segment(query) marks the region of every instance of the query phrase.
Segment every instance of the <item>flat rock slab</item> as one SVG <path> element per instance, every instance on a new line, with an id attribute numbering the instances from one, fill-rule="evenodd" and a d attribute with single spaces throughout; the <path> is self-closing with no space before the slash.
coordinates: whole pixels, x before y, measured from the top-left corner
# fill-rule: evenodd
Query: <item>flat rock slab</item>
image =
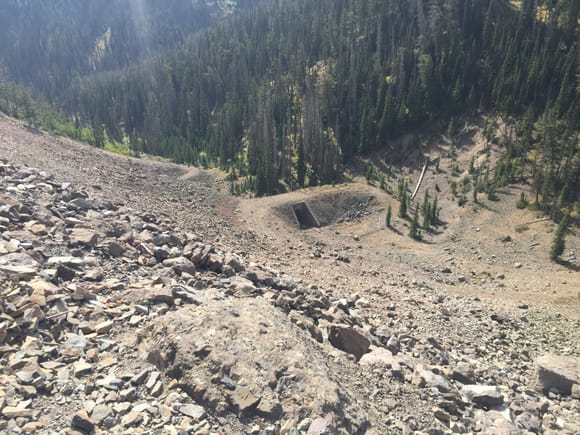
<path id="1" fill-rule="evenodd" d="M 200 421 L 204 418 L 206 413 L 205 410 L 202 406 L 190 404 L 180 406 L 179 410 L 181 413 L 192 418 L 196 421 Z"/>
<path id="2" fill-rule="evenodd" d="M 554 387 L 562 394 L 567 395 L 571 395 L 573 385 L 580 385 L 580 358 L 569 357 L 547 354 L 538 358 L 536 362 L 537 368 L 537 377 L 540 387 L 544 390 L 549 390 Z"/>
<path id="3" fill-rule="evenodd" d="M 24 253 L 13 253 L 0 256 L 0 266 L 11 266 L 26 267 L 34 269 L 38 267 L 39 263 L 34 259 L 30 256 Z"/>
<path id="4" fill-rule="evenodd" d="M 335 429 L 330 422 L 323 418 L 318 418 L 311 422 L 306 435 L 333 435 L 337 433 Z"/>
<path id="5" fill-rule="evenodd" d="M 70 238 L 70 247 L 83 247 L 92 248 L 96 243 L 98 239 L 96 232 L 89 229 L 81 228 L 76 228 L 71 231 Z"/>
<path id="6" fill-rule="evenodd" d="M 50 257 L 46 262 L 44 266 L 48 268 L 63 265 L 73 267 L 81 267 L 84 265 L 84 261 L 80 258 L 71 256 L 58 256 L 54 257 Z"/>
<path id="7" fill-rule="evenodd" d="M 174 305 L 174 297 L 171 288 L 167 287 L 160 288 L 152 287 L 141 287 L 139 288 L 131 288 L 122 293 L 121 299 L 127 303 L 139 304 L 160 303 L 165 303 L 169 305 Z"/>
<path id="8" fill-rule="evenodd" d="M 480 407 L 489 408 L 497 407 L 502 405 L 504 401 L 504 397 L 499 388 L 495 386 L 475 385 L 466 385 L 461 388 L 460 393 L 475 405 Z"/>
<path id="9" fill-rule="evenodd" d="M 5 274 L 10 276 L 14 276 L 21 280 L 29 280 L 35 277 L 37 273 L 36 269 L 24 266 L 20 266 L 0 265 L 0 271 L 4 272 Z"/>

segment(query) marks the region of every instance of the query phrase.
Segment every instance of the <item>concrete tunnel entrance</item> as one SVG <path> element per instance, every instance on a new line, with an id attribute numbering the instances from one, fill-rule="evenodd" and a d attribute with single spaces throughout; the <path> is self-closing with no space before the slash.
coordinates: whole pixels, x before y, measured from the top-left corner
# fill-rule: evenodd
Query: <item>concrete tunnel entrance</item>
<path id="1" fill-rule="evenodd" d="M 307 202 L 300 202 L 292 205 L 292 209 L 294 213 L 298 226 L 302 229 L 307 229 L 315 227 L 321 227 L 318 221 L 306 203 Z"/>

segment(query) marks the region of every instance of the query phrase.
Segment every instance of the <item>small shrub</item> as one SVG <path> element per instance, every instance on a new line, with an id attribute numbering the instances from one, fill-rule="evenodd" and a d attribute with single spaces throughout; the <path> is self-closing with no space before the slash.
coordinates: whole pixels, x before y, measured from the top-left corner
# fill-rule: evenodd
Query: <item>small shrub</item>
<path id="1" fill-rule="evenodd" d="M 528 207 L 529 203 L 524 193 L 522 191 L 519 199 L 516 204 L 516 207 L 519 209 L 524 209 Z"/>
<path id="2" fill-rule="evenodd" d="M 496 194 L 496 188 L 494 184 L 492 183 L 491 182 L 488 186 L 487 192 L 487 196 L 490 201 L 497 201 L 498 199 L 497 195 Z"/>
<path id="3" fill-rule="evenodd" d="M 464 195 L 462 195 L 458 200 L 458 204 L 461 208 L 462 207 L 467 203 L 467 197 Z"/>
<path id="4" fill-rule="evenodd" d="M 455 181 L 451 181 L 450 186 L 452 195 L 455 197 L 457 196 L 457 183 Z"/>
<path id="5" fill-rule="evenodd" d="M 517 226 L 516 229 L 515 229 L 517 233 L 522 233 L 530 229 L 528 225 L 521 225 Z"/>

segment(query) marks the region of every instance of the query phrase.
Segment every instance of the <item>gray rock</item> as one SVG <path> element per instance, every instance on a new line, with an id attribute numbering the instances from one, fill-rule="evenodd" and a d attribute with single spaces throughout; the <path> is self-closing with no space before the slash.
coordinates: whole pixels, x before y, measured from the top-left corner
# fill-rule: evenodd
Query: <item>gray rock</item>
<path id="1" fill-rule="evenodd" d="M 125 251 L 125 247 L 122 245 L 114 241 L 112 241 L 108 243 L 107 248 L 109 254 L 113 257 L 121 257 Z"/>
<path id="2" fill-rule="evenodd" d="M 412 383 L 422 388 L 435 388 L 444 394 L 452 390 L 448 382 L 444 377 L 422 367 L 423 366 L 418 365 L 415 370 L 413 377 Z"/>
<path id="3" fill-rule="evenodd" d="M 195 421 L 199 421 L 203 419 L 205 417 L 206 413 L 205 409 L 201 406 L 192 404 L 186 404 L 188 405 L 184 405 L 179 408 L 179 412 L 194 419 Z"/>
<path id="4" fill-rule="evenodd" d="M 155 371 L 150 372 L 150 373 L 146 383 L 145 386 L 149 390 L 153 388 L 157 382 L 160 376 L 160 372 L 156 371 Z"/>
<path id="5" fill-rule="evenodd" d="M 151 370 L 149 369 L 145 369 L 131 378 L 130 383 L 133 385 L 140 385 L 145 382 Z"/>
<path id="6" fill-rule="evenodd" d="M 87 346 L 87 341 L 85 337 L 80 335 L 72 334 L 68 334 L 68 338 L 63 345 L 63 348 L 79 352 L 83 354 Z"/>
<path id="7" fill-rule="evenodd" d="M 195 305 L 201 305 L 202 302 L 198 296 L 193 289 L 183 286 L 179 285 L 175 285 L 171 287 L 172 296 L 176 299 L 180 299 L 186 303 L 191 303 Z"/>
<path id="8" fill-rule="evenodd" d="M 72 247 L 92 248 L 96 243 L 98 239 L 96 232 L 92 230 L 84 228 L 75 228 L 71 231 L 70 236 L 69 245 Z"/>
<path id="9" fill-rule="evenodd" d="M 96 405 L 91 414 L 91 418 L 93 422 L 97 425 L 100 425 L 105 419 L 111 415 L 113 411 L 110 407 L 104 404 L 98 404 L 100 405 Z"/>
<path id="10" fill-rule="evenodd" d="M 15 252 L 16 253 L 12 253 L 0 256 L 0 266 L 15 266 L 28 267 L 34 269 L 38 268 L 39 263 L 28 254 Z"/>
<path id="11" fill-rule="evenodd" d="M 77 361 L 73 366 L 74 375 L 77 377 L 81 377 L 86 375 L 90 373 L 93 369 L 93 365 L 81 359 L 81 360 Z"/>
<path id="12" fill-rule="evenodd" d="M 256 395 L 246 387 L 240 387 L 231 393 L 231 401 L 232 403 L 239 413 L 255 409 L 258 404 L 260 403 L 261 397 Z"/>
<path id="13" fill-rule="evenodd" d="M 476 380 L 473 368 L 470 363 L 464 362 L 460 362 L 453 370 L 452 375 L 452 379 L 462 383 L 463 384 L 474 384 Z"/>
<path id="14" fill-rule="evenodd" d="M 538 417 L 533 415 L 528 412 L 525 412 L 516 417 L 515 422 L 517 426 L 526 430 L 533 433 L 539 433 L 542 426 L 542 421 Z"/>
<path id="15" fill-rule="evenodd" d="M 7 406 L 2 409 L 2 415 L 10 419 L 17 418 L 28 418 L 32 417 L 32 410 L 30 409 L 23 408 L 11 406 Z"/>
<path id="16" fill-rule="evenodd" d="M 318 418 L 311 422 L 306 435 L 332 435 L 336 433 L 335 429 L 330 422 L 323 418 Z"/>
<path id="17" fill-rule="evenodd" d="M 249 279 L 243 278 L 239 276 L 233 276 L 230 281 L 230 288 L 237 293 L 245 294 L 247 295 L 255 293 L 257 289 Z"/>
<path id="18" fill-rule="evenodd" d="M 84 409 L 75 414 L 72 420 L 72 427 L 86 433 L 90 433 L 93 432 L 95 424 L 89 416 L 86 410 Z"/>
<path id="19" fill-rule="evenodd" d="M 400 343 L 398 339 L 393 334 L 388 340 L 386 346 L 389 351 L 396 355 L 400 350 Z"/>
<path id="20" fill-rule="evenodd" d="M 562 395 L 570 395 L 574 384 L 580 384 L 580 358 L 560 356 L 550 354 L 546 354 L 537 359 L 536 363 L 537 367 L 537 374 L 538 382 L 541 388 L 545 391 L 555 387 Z"/>
<path id="21" fill-rule="evenodd" d="M 122 379 L 117 378 L 113 375 L 110 375 L 102 379 L 100 379 L 96 381 L 96 385 L 102 387 L 113 390 L 118 390 L 123 384 L 124 383 Z"/>
<path id="22" fill-rule="evenodd" d="M 104 274 L 103 270 L 99 267 L 98 267 L 90 269 L 86 272 L 84 276 L 86 280 L 93 281 L 102 281 L 104 278 Z"/>
<path id="23" fill-rule="evenodd" d="M 237 255 L 230 253 L 226 253 L 224 261 L 224 263 L 232 268 L 236 273 L 241 273 L 244 269 L 244 267 L 241 261 L 237 256 Z"/>
<path id="24" fill-rule="evenodd" d="M 351 327 L 339 325 L 332 325 L 329 330 L 329 342 L 335 347 L 347 353 L 354 355 L 357 361 L 367 352 L 370 346 L 370 341 L 363 335 Z"/>
<path id="25" fill-rule="evenodd" d="M 398 357 L 393 355 L 388 349 L 380 348 L 376 348 L 362 356 L 359 362 L 360 366 L 383 366 L 391 370 L 391 375 L 396 378 L 401 378 L 402 380 L 403 375 L 400 362 Z"/>
<path id="26" fill-rule="evenodd" d="M 37 274 L 37 269 L 25 266 L 16 266 L 0 265 L 0 272 L 3 272 L 6 276 L 14 277 L 18 280 L 23 280 L 25 281 L 33 279 Z"/>
<path id="27" fill-rule="evenodd" d="M 83 210 L 85 211 L 90 209 L 92 206 L 91 202 L 87 199 L 83 197 L 79 197 L 70 201 L 69 204 L 73 208 Z"/>
<path id="28" fill-rule="evenodd" d="M 108 334 L 114 326 L 114 322 L 111 320 L 107 320 L 95 325 L 94 329 L 97 334 Z"/>
<path id="29" fill-rule="evenodd" d="M 77 268 L 81 267 L 85 264 L 82 258 L 70 256 L 57 256 L 55 257 L 51 257 L 46 261 L 45 266 L 47 268 L 55 267 L 61 265 Z"/>
<path id="30" fill-rule="evenodd" d="M 501 406 L 504 401 L 504 397 L 498 387 L 494 386 L 472 385 L 466 385 L 459 391 L 462 395 L 477 406 L 481 407 L 490 408 Z"/>
<path id="31" fill-rule="evenodd" d="M 197 271 L 195 265 L 191 261 L 184 257 L 173 258 L 164 260 L 163 263 L 164 266 L 173 268 L 174 271 L 178 274 L 186 273 L 190 275 L 194 276 Z"/>
<path id="32" fill-rule="evenodd" d="M 137 392 L 136 388 L 132 387 L 130 387 L 119 392 L 119 399 L 123 402 L 131 402 L 137 399 Z"/>

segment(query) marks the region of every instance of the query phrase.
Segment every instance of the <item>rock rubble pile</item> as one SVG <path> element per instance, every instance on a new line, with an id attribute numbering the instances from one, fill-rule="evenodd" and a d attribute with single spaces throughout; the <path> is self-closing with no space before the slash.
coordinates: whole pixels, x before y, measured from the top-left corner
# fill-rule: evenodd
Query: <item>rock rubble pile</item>
<path id="1" fill-rule="evenodd" d="M 0 161 L 0 431 L 7 433 L 217 433 L 292 434 L 454 432 L 506 433 L 577 432 L 580 412 L 578 345 L 563 340 L 551 349 L 570 355 L 537 357 L 551 339 L 528 340 L 529 317 L 515 318 L 491 312 L 479 303 L 466 316 L 463 342 L 445 328 L 458 322 L 461 301 L 451 300 L 433 290 L 420 303 L 410 298 L 388 306 L 383 316 L 371 317 L 369 309 L 375 302 L 359 295 L 345 298 L 248 261 L 242 256 L 206 242 L 199 234 L 179 230 L 169 217 L 136 211 L 108 201 L 97 202 L 68 183 L 57 183 L 48 173 Z"/>

